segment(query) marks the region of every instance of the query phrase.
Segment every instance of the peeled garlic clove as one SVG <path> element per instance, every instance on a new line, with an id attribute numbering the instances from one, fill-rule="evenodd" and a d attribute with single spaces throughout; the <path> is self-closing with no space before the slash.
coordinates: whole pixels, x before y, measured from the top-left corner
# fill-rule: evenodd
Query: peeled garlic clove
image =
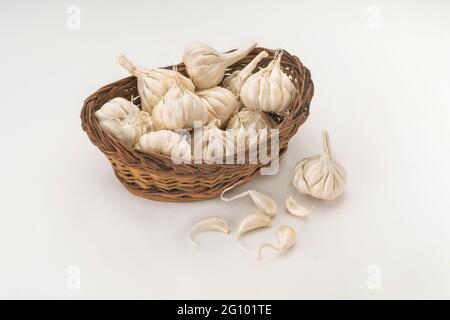
<path id="1" fill-rule="evenodd" d="M 173 70 L 161 69 L 154 69 L 140 68 L 135 65 L 124 55 L 120 55 L 118 59 L 119 64 L 129 71 L 131 75 L 135 76 L 137 78 L 138 92 L 141 99 L 141 110 L 151 113 L 154 107 L 159 103 L 162 98 L 175 82 L 177 77 L 179 82 L 187 89 L 191 91 L 195 91 L 195 87 L 192 81 L 180 73 Z"/>
<path id="2" fill-rule="evenodd" d="M 199 124 L 201 125 L 206 123 L 208 118 L 208 111 L 201 98 L 191 91 L 184 87 L 184 85 L 178 80 L 178 76 L 175 76 L 176 81 L 163 97 L 159 103 L 153 108 L 152 115 L 154 126 L 156 130 L 169 129 L 167 130 L 186 129 L 190 129 Z"/>
<path id="3" fill-rule="evenodd" d="M 170 156 L 174 159 L 180 159 L 190 161 L 191 159 L 191 147 L 189 142 L 186 137 L 178 133 L 173 132 L 168 130 L 162 130 L 150 132 L 141 136 L 135 148 L 145 153 L 156 153 L 165 155 Z"/>
<path id="4" fill-rule="evenodd" d="M 207 124 L 217 119 L 219 122 L 218 127 L 223 128 L 226 124 L 231 115 L 238 109 L 239 105 L 238 101 L 236 97 L 232 92 L 225 88 L 217 86 L 209 89 L 205 89 L 197 92 L 196 93 L 203 101 L 206 106 L 208 113 L 208 117 Z"/>
<path id="5" fill-rule="evenodd" d="M 214 49 L 206 45 L 197 43 L 192 44 L 185 48 L 182 59 L 186 67 L 187 72 L 194 83 L 197 89 L 204 89 L 211 88 L 218 85 L 222 80 L 224 76 L 226 68 L 247 56 L 256 46 L 256 42 L 253 42 L 242 48 L 229 53 L 221 53 Z"/>
<path id="6" fill-rule="evenodd" d="M 292 227 L 284 225 L 280 225 L 276 230 L 276 236 L 278 241 L 278 245 L 274 245 L 269 243 L 266 243 L 260 246 L 257 258 L 260 259 L 262 258 L 262 252 L 265 247 L 269 247 L 281 253 L 283 253 L 290 249 L 295 245 L 296 237 L 296 232 Z"/>
<path id="7" fill-rule="evenodd" d="M 310 215 L 311 211 L 304 207 L 294 200 L 292 196 L 288 196 L 288 198 L 286 200 L 286 208 L 289 213 L 295 216 L 300 217 L 304 217 Z"/>
<path id="8" fill-rule="evenodd" d="M 277 113 L 285 110 L 292 105 L 295 100 L 297 91 L 291 80 L 286 73 L 282 70 L 281 63 L 281 59 L 282 51 L 277 51 L 273 60 L 268 66 L 251 75 L 243 85 L 241 89 L 240 96 L 242 103 L 250 110 L 254 110 Z"/>
<path id="9" fill-rule="evenodd" d="M 216 217 L 211 217 L 203 220 L 194 225 L 192 228 L 189 236 L 191 241 L 194 245 L 198 246 L 198 245 L 194 240 L 193 242 L 192 236 L 197 233 L 207 231 L 216 231 L 228 234 L 230 233 L 231 229 L 229 225 L 224 219 Z"/>
<path id="10" fill-rule="evenodd" d="M 260 210 L 266 215 L 271 218 L 275 217 L 277 212 L 277 204 L 273 199 L 266 195 L 262 193 L 258 192 L 254 190 L 249 190 L 247 191 L 229 198 L 224 197 L 224 194 L 229 190 L 233 188 L 233 186 L 226 189 L 222 192 L 221 199 L 225 201 L 231 201 L 242 198 L 248 195 L 251 197 L 256 207 Z"/>
<path id="11" fill-rule="evenodd" d="M 323 138 L 324 152 L 321 154 L 306 158 L 300 161 L 296 166 L 293 181 L 293 183 L 299 192 L 310 195 L 318 199 L 329 200 L 333 200 L 340 196 L 344 192 L 346 184 L 346 171 L 334 158 L 331 153 L 328 131 L 324 130 L 323 133 Z"/>
<path id="12" fill-rule="evenodd" d="M 268 53 L 265 51 L 261 51 L 256 57 L 241 70 L 234 71 L 230 76 L 226 77 L 223 81 L 222 86 L 230 90 L 235 95 L 239 96 L 241 88 L 244 83 L 250 76 L 261 60 L 268 56 Z"/>
<path id="13" fill-rule="evenodd" d="M 237 238 L 239 239 L 240 237 L 246 233 L 256 229 L 268 227 L 272 227 L 272 222 L 271 218 L 266 215 L 265 215 L 258 213 L 254 213 L 256 214 L 251 214 L 245 217 L 242 221 L 239 227 L 238 232 Z"/>

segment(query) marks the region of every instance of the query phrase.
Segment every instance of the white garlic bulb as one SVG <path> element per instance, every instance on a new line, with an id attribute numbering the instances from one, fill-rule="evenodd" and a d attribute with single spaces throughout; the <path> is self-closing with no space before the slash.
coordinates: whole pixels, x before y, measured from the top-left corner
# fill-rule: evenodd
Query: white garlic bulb
<path id="1" fill-rule="evenodd" d="M 318 199 L 333 200 L 340 196 L 344 191 L 346 184 L 346 174 L 345 170 L 333 157 L 331 153 L 328 131 L 324 130 L 323 133 L 323 144 L 324 150 L 322 154 L 317 155 L 303 159 L 296 165 L 293 181 L 293 183 L 299 192 L 310 195 Z"/>
<path id="2" fill-rule="evenodd" d="M 148 112 L 140 111 L 137 106 L 123 98 L 118 97 L 104 104 L 100 109 L 96 111 L 95 115 L 98 120 L 101 127 L 118 139 L 123 143 L 127 145 L 132 146 L 136 143 L 140 136 L 152 130 L 152 120 Z"/>
<path id="3" fill-rule="evenodd" d="M 124 54 L 118 57 L 118 62 L 134 76 L 137 78 L 138 92 L 141 99 L 141 110 L 151 113 L 153 109 L 159 102 L 167 91 L 171 88 L 175 81 L 175 76 L 177 76 L 179 81 L 183 84 L 184 87 L 191 91 L 195 91 L 195 87 L 192 81 L 178 72 L 172 70 L 162 69 L 150 69 L 140 68 L 133 64 Z"/>
<path id="4" fill-rule="evenodd" d="M 186 67 L 187 72 L 194 83 L 196 88 L 200 90 L 203 89 L 211 88 L 218 85 L 223 79 L 226 68 L 247 56 L 256 46 L 256 42 L 253 42 L 242 48 L 229 53 L 221 53 L 214 49 L 204 44 L 196 43 L 190 45 L 183 50 L 182 60 Z"/>
<path id="5" fill-rule="evenodd" d="M 274 120 L 268 115 L 262 112 L 243 109 L 237 113 L 229 120 L 227 125 L 227 129 L 238 130 L 236 129 L 254 130 L 258 132 L 263 129 L 269 128 L 273 128 L 276 124 Z"/>
<path id="6" fill-rule="evenodd" d="M 277 51 L 274 58 L 268 66 L 251 75 L 243 85 L 241 89 L 240 96 L 242 103 L 250 110 L 255 110 L 269 112 L 280 112 L 288 108 L 295 101 L 296 95 L 296 89 L 291 80 L 281 68 L 281 51 Z"/>
<path id="7" fill-rule="evenodd" d="M 155 130 L 167 129 L 171 130 L 182 129 L 190 129 L 197 125 L 200 126 L 206 124 L 208 117 L 208 110 L 202 99 L 195 93 L 185 88 L 183 84 L 177 80 L 179 78 L 176 76 L 176 80 L 161 100 L 154 108 L 152 112 L 152 117 Z"/>
<path id="8" fill-rule="evenodd" d="M 241 88 L 244 83 L 251 75 L 254 70 L 262 59 L 268 56 L 268 53 L 265 51 L 261 51 L 256 57 L 241 70 L 237 70 L 223 80 L 222 86 L 228 89 L 236 95 L 239 96 L 240 94 Z"/>
<path id="9" fill-rule="evenodd" d="M 217 121 L 216 121 L 202 128 L 201 127 L 201 132 L 194 131 L 194 135 L 192 138 L 192 145 L 194 157 L 196 161 L 201 159 L 207 163 L 215 163 L 213 162 L 223 163 L 224 158 L 234 153 L 234 140 L 232 136 L 229 132 L 220 129 L 215 125 Z"/>
<path id="10" fill-rule="evenodd" d="M 189 142 L 187 136 L 172 131 L 166 130 L 156 131 L 150 132 L 141 136 L 138 142 L 135 146 L 136 149 L 141 151 L 145 153 L 156 153 L 165 155 L 173 157 L 175 159 L 180 159 L 190 161 L 191 159 L 191 147 Z"/>
<path id="11" fill-rule="evenodd" d="M 238 109 L 239 105 L 237 98 L 233 94 L 232 92 L 222 87 L 217 86 L 209 89 L 205 89 L 197 92 L 196 93 L 203 101 L 207 108 L 208 112 L 208 118 L 207 123 L 213 122 L 216 118 L 219 121 L 217 125 L 222 128 L 225 126 L 228 120 L 233 113 Z"/>

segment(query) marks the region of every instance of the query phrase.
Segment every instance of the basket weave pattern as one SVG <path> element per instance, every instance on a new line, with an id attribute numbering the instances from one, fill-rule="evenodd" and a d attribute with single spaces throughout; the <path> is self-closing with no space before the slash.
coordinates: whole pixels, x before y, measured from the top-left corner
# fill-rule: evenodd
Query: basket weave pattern
<path id="1" fill-rule="evenodd" d="M 128 77 L 103 87 L 86 99 L 81 112 L 82 127 L 89 137 L 92 143 L 98 147 L 109 159 L 116 175 L 123 185 L 134 194 L 148 199 L 173 202 L 205 200 L 218 197 L 227 187 L 240 185 L 258 176 L 263 164 L 193 164 L 174 164 L 170 157 L 157 154 L 146 154 L 124 145 L 100 127 L 99 123 L 95 116 L 95 112 L 105 103 L 115 97 L 122 97 L 129 100 L 133 98 L 135 104 L 140 105 L 137 89 L 137 82 L 135 77 Z M 278 124 L 279 136 L 280 157 L 286 152 L 289 140 L 306 120 L 309 114 L 309 107 L 313 94 L 314 89 L 309 70 L 303 65 L 297 57 L 283 51 L 281 62 L 283 69 L 292 80 L 297 90 L 297 98 L 287 114 L 281 118 L 271 115 Z M 249 55 L 232 66 L 227 70 L 227 74 L 241 69 L 253 59 L 260 51 L 264 50 L 268 52 L 269 56 L 260 62 L 259 67 L 264 67 L 273 59 L 275 51 L 264 48 L 255 48 Z M 184 64 L 178 64 L 178 71 L 186 75 Z"/>

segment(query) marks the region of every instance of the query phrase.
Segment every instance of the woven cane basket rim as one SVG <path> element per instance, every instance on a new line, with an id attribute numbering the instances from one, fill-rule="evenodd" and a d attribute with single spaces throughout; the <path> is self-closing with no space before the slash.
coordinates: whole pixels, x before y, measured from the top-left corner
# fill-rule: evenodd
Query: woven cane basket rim
<path id="1" fill-rule="evenodd" d="M 137 84 L 135 76 L 131 76 L 102 87 L 85 100 L 81 113 L 82 128 L 86 133 L 93 144 L 97 146 L 109 159 L 116 175 L 123 185 L 134 194 L 149 199 L 163 201 L 196 201 L 214 198 L 218 197 L 223 190 L 232 186 L 237 186 L 249 181 L 257 176 L 263 164 L 224 164 L 190 163 L 174 164 L 170 157 L 156 153 L 148 154 L 136 150 L 123 144 L 101 128 L 95 116 L 95 112 L 105 103 L 114 97 L 133 98 L 135 104 L 140 105 L 140 101 L 137 91 Z M 288 74 L 297 90 L 297 98 L 286 114 L 281 117 L 271 114 L 269 115 L 276 121 L 279 131 L 280 158 L 286 151 L 289 140 L 297 131 L 300 125 L 304 123 L 309 115 L 309 107 L 314 92 L 314 88 L 310 72 L 301 62 L 299 58 L 282 49 L 281 63 L 283 70 Z M 274 58 L 275 50 L 257 47 L 250 54 L 227 69 L 226 75 L 241 69 L 263 50 L 270 54 L 259 63 L 257 67 L 264 67 Z M 177 64 L 178 70 L 186 76 L 184 64 Z M 169 65 L 166 69 L 173 68 Z"/>

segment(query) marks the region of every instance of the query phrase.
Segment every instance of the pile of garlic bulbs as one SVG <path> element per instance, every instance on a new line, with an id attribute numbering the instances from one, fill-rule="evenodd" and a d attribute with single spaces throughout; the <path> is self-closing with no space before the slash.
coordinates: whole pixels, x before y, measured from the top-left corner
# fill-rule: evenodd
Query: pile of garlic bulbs
<path id="1" fill-rule="evenodd" d="M 272 61 L 264 68 L 257 66 L 268 54 L 265 50 L 240 69 L 226 76 L 227 68 L 246 57 L 256 46 L 256 42 L 252 42 L 242 48 L 228 53 L 221 53 L 206 45 L 197 43 L 189 45 L 183 52 L 182 57 L 188 77 L 179 72 L 175 66 L 172 70 L 155 68 L 151 69 L 138 67 L 122 54 L 117 61 L 132 75 L 137 78 L 137 87 L 140 99 L 140 107 L 121 97 L 114 98 L 103 105 L 95 114 L 101 127 L 125 145 L 145 153 L 157 153 L 190 162 L 195 153 L 201 155 L 203 159 L 210 161 L 217 157 L 230 156 L 228 145 L 235 145 L 233 141 L 247 137 L 250 130 L 259 132 L 273 128 L 277 124 L 267 113 L 281 113 L 291 107 L 296 97 L 296 89 L 290 78 L 283 70 L 280 63 L 282 52 L 277 50 Z M 199 138 L 188 138 L 199 128 L 203 129 Z M 231 147 L 232 155 L 236 151 Z M 243 145 L 248 146 L 247 139 Z"/>

